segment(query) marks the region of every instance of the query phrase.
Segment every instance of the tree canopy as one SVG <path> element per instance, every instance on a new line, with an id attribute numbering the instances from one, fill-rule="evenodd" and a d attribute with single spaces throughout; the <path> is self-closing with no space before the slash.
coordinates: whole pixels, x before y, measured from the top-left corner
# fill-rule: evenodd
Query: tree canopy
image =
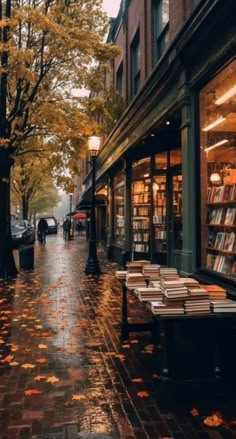
<path id="1" fill-rule="evenodd" d="M 94 83 L 99 90 L 100 79 L 103 88 L 103 75 L 97 75 L 97 65 L 101 72 L 109 68 L 110 60 L 117 55 L 118 50 L 114 45 L 104 43 L 108 22 L 101 8 L 102 0 L 0 0 L 0 179 L 0 240 L 1 244 L 0 259 L 0 276 L 6 276 L 13 271 L 9 267 L 14 265 L 9 250 L 11 241 L 10 230 L 10 172 L 14 159 L 34 154 L 41 158 L 47 156 L 57 175 L 61 174 L 59 170 L 68 165 L 75 166 L 78 155 L 83 148 L 85 136 L 91 135 L 97 128 L 96 122 L 85 109 L 81 100 L 72 93 L 72 89 L 90 88 Z"/>

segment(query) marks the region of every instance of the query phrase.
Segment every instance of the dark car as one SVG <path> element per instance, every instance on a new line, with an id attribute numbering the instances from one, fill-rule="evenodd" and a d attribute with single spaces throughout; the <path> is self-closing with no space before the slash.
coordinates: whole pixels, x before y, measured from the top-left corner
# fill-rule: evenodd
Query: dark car
<path id="1" fill-rule="evenodd" d="M 55 217 L 51 216 L 49 217 L 45 216 L 37 219 L 37 226 L 40 219 L 43 218 L 47 221 L 48 227 L 46 234 L 51 234 L 56 233 L 57 235 L 58 229 L 58 225 L 57 221 Z"/>
<path id="2" fill-rule="evenodd" d="M 11 232 L 12 238 L 13 248 L 17 248 L 23 245 L 32 244 L 34 244 L 35 240 L 35 228 L 31 225 L 29 221 L 25 220 L 15 220 L 11 225 Z"/>

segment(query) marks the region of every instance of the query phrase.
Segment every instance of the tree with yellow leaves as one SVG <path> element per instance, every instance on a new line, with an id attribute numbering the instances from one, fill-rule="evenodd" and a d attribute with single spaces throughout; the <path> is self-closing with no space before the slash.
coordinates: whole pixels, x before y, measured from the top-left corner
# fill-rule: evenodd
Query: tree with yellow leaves
<path id="1" fill-rule="evenodd" d="M 0 0 L 0 170 L 0 276 L 5 278 L 16 273 L 11 246 L 10 217 L 10 178 L 11 168 L 16 157 L 27 157 L 28 153 L 40 156 L 45 153 L 58 167 L 65 157 L 69 158 L 71 154 L 76 155 L 83 144 L 83 136 L 91 134 L 95 128 L 88 115 L 72 92 L 73 89 L 87 88 L 93 82 L 97 64 L 103 69 L 108 68 L 110 59 L 117 55 L 117 48 L 104 42 L 107 26 L 107 20 L 101 8 L 102 0 Z"/>

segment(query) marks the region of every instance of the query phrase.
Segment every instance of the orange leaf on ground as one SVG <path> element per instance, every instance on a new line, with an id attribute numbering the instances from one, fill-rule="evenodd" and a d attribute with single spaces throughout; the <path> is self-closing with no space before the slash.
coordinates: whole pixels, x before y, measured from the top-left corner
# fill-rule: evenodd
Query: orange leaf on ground
<path id="1" fill-rule="evenodd" d="M 149 397 L 149 393 L 145 391 L 141 391 L 137 392 L 137 394 L 140 398 L 144 398 Z"/>
<path id="2" fill-rule="evenodd" d="M 24 394 L 27 396 L 37 395 L 42 394 L 42 391 L 41 391 L 37 389 L 30 389 L 25 391 L 24 390 Z"/>
<path id="3" fill-rule="evenodd" d="M 38 347 L 40 349 L 48 349 L 48 346 L 44 344 L 39 344 Z"/>
<path id="4" fill-rule="evenodd" d="M 36 367 L 36 366 L 30 363 L 26 363 L 22 365 L 23 368 L 28 369 L 32 369 Z"/>
<path id="5" fill-rule="evenodd" d="M 19 365 L 20 364 L 16 361 L 12 361 L 14 362 L 10 362 L 9 365 L 14 367 L 15 366 Z"/>
<path id="6" fill-rule="evenodd" d="M 5 362 L 8 363 L 9 363 L 13 360 L 14 356 L 15 355 L 8 355 L 0 361 L 3 363 Z"/>
<path id="7" fill-rule="evenodd" d="M 48 377 L 46 381 L 48 383 L 52 383 L 53 384 L 59 381 L 59 379 L 54 376 L 50 377 Z"/>
<path id="8" fill-rule="evenodd" d="M 210 427 L 218 427 L 223 424 L 223 420 L 220 414 L 221 413 L 214 413 L 210 416 L 206 417 L 203 421 L 204 424 Z"/>
<path id="9" fill-rule="evenodd" d="M 190 412 L 192 416 L 195 416 L 193 417 L 199 416 L 199 411 L 195 408 L 193 408 Z"/>
<path id="10" fill-rule="evenodd" d="M 48 362 L 49 361 L 45 358 L 41 358 L 35 361 L 40 364 L 44 364 Z"/>
<path id="11" fill-rule="evenodd" d="M 86 399 L 86 396 L 81 394 L 75 394 L 73 395 L 72 396 L 72 400 L 81 400 Z"/>
<path id="12" fill-rule="evenodd" d="M 37 375 L 34 379 L 35 381 L 39 381 L 47 378 L 46 377 L 46 376 L 41 375 Z"/>

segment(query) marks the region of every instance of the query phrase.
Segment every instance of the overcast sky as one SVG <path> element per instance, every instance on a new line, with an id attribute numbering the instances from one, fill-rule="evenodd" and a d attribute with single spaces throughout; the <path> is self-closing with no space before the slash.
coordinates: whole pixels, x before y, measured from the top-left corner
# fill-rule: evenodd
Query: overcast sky
<path id="1" fill-rule="evenodd" d="M 118 13 L 119 8 L 121 0 L 103 0 L 103 7 L 104 11 L 108 14 L 109 17 L 116 17 Z"/>

